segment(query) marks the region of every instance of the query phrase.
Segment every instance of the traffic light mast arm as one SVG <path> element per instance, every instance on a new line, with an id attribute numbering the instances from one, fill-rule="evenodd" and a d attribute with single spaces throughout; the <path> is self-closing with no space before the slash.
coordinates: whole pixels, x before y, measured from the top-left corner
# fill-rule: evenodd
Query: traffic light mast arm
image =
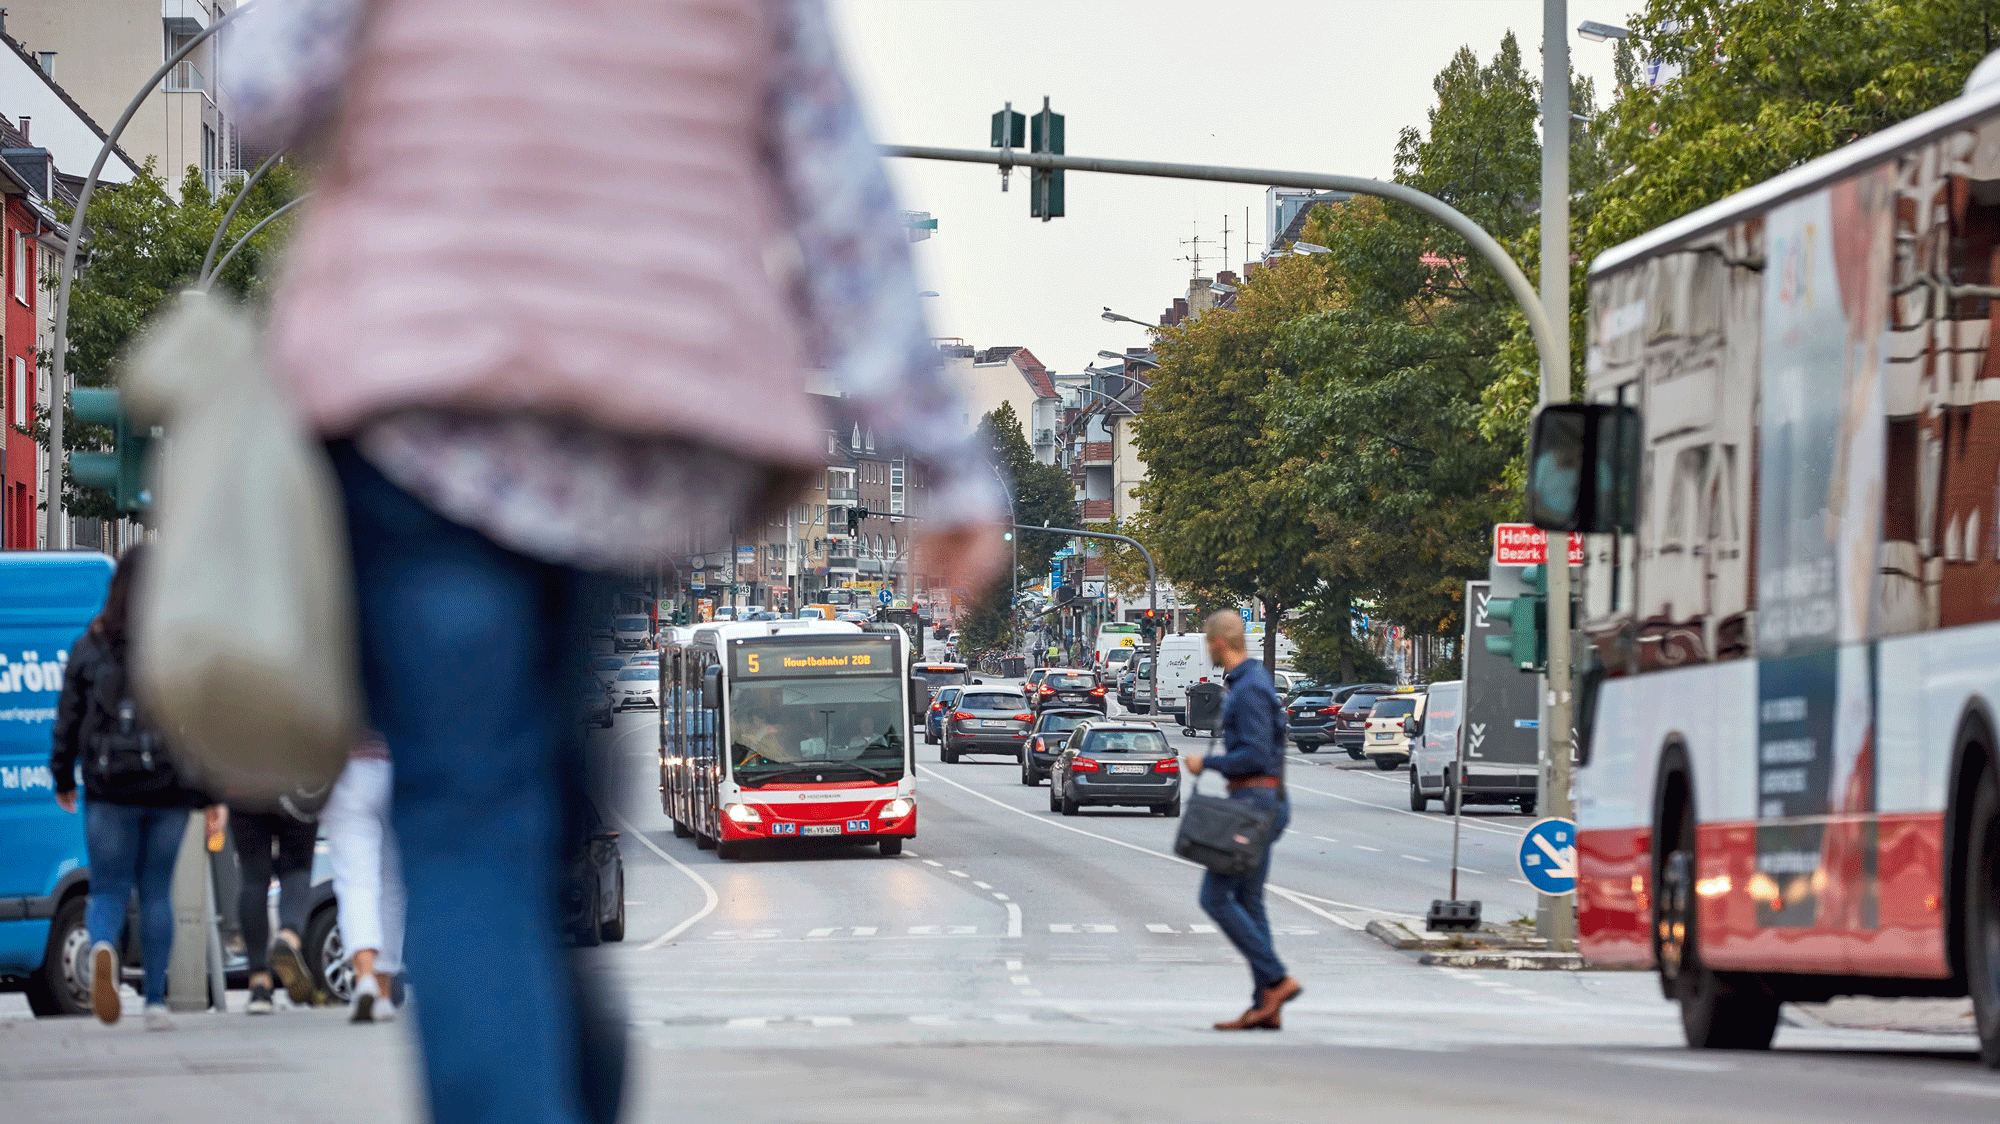
<path id="1" fill-rule="evenodd" d="M 1157 612 L 1157 574 L 1153 557 L 1144 545 L 1134 538 L 1113 533 L 1047 526 L 1037 526 L 1015 523 L 1016 530 L 1045 532 L 1068 536 L 1111 540 L 1128 544 L 1137 549 L 1145 559 L 1149 574 L 1148 587 L 1148 612 Z"/>

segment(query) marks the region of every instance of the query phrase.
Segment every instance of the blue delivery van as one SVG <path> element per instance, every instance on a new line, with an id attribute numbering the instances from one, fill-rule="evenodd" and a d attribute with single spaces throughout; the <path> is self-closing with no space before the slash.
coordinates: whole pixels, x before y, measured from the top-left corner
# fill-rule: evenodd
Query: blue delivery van
<path id="1" fill-rule="evenodd" d="M 89 1010 L 89 993 L 82 981 L 89 945 L 83 918 L 88 875 L 82 815 L 63 812 L 54 801 L 54 779 L 48 767 L 52 730 L 69 650 L 102 606 L 114 566 L 111 558 L 95 552 L 0 552 L 0 990 L 23 990 L 37 1015 L 82 1014 Z"/>

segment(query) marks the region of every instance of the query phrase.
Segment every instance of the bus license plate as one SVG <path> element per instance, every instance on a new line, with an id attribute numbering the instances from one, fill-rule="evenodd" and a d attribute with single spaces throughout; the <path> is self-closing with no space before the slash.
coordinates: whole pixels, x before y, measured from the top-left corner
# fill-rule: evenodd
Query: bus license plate
<path id="1" fill-rule="evenodd" d="M 871 821 L 866 819 L 859 819 L 846 821 L 846 831 L 851 833 L 858 832 L 866 832 L 870 831 Z"/>
<path id="2" fill-rule="evenodd" d="M 808 836 L 841 835 L 841 828 L 837 825 L 804 825 L 801 829 L 801 834 Z"/>

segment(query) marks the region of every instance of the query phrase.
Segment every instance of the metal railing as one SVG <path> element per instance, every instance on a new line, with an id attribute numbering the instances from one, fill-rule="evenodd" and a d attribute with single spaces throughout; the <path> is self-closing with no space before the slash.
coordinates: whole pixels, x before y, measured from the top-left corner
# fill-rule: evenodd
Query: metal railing
<path id="1" fill-rule="evenodd" d="M 205 75 L 192 62 L 184 61 L 175 65 L 168 73 L 165 83 L 166 92 L 194 92 L 207 93 L 209 89 Z"/>

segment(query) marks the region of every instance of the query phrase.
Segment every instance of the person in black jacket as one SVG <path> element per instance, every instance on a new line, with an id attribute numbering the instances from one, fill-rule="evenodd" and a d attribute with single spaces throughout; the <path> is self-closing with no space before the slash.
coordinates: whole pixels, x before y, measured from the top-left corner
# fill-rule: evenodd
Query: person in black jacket
<path id="1" fill-rule="evenodd" d="M 85 921 L 93 944 L 90 959 L 94 1013 L 108 1025 L 121 1016 L 119 953 L 128 902 L 136 886 L 139 894 L 146 1026 L 162 1031 L 174 1027 L 165 1005 L 166 975 L 175 930 L 170 883 L 191 808 L 210 804 L 208 797 L 184 778 L 165 741 L 134 703 L 127 666 L 132 588 L 146 558 L 144 545 L 128 550 L 114 574 L 104 607 L 70 651 L 54 729 L 50 764 L 59 805 L 71 813 L 78 809 L 77 774 L 81 771 L 90 885 Z M 210 809 L 211 831 L 220 810 Z"/>

